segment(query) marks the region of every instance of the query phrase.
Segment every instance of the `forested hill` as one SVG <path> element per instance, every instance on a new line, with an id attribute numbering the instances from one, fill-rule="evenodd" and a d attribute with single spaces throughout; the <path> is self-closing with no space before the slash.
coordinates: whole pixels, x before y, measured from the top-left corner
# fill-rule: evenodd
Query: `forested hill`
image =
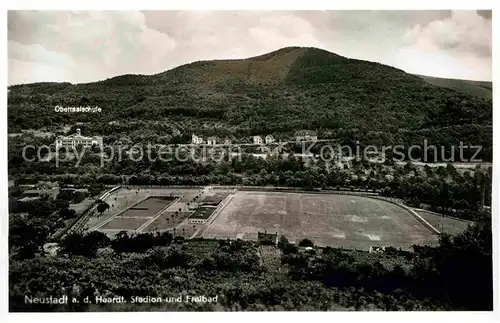
<path id="1" fill-rule="evenodd" d="M 492 103 L 490 99 L 459 92 L 432 84 L 419 77 L 386 65 L 347 58 L 316 48 L 288 47 L 263 55 L 246 59 L 202 61 L 184 65 L 156 75 L 124 75 L 98 82 L 74 85 L 67 83 L 42 83 L 11 86 L 8 95 L 8 109 L 9 133 L 24 129 L 92 121 L 82 131 L 107 135 L 137 130 L 137 126 L 126 129 L 134 120 L 146 124 L 150 122 L 164 122 L 161 128 L 144 127 L 143 131 L 154 131 L 158 135 L 171 135 L 176 129 L 183 133 L 199 132 L 204 135 L 216 135 L 237 138 L 254 134 L 272 134 L 286 136 L 300 129 L 318 130 L 320 137 L 329 137 L 351 142 L 357 140 L 367 144 L 385 144 L 420 143 L 424 137 L 434 144 L 457 144 L 461 142 L 485 146 L 487 153 L 492 144 Z M 55 105 L 66 106 L 100 106 L 102 113 L 55 113 Z M 115 120 L 115 127 L 108 124 Z"/>
<path id="2" fill-rule="evenodd" d="M 492 83 L 493 82 L 464 80 L 460 79 L 455 79 L 441 78 L 421 75 L 417 75 L 429 83 L 434 85 L 451 89 L 455 90 L 455 91 L 482 97 L 492 100 Z"/>

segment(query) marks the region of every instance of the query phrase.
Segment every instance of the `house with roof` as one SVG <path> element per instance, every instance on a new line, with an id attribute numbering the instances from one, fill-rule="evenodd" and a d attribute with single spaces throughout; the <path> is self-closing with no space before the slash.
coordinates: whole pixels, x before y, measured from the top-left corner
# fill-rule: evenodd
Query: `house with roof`
<path id="1" fill-rule="evenodd" d="M 273 233 L 269 233 L 266 231 L 263 232 L 259 231 L 258 232 L 258 240 L 259 244 L 268 245 L 277 245 L 278 243 L 278 234 L 277 232 Z"/>
<path id="2" fill-rule="evenodd" d="M 207 137 L 207 144 L 210 145 L 216 145 L 216 139 L 218 139 L 214 136 L 210 136 L 212 137 Z"/>
<path id="3" fill-rule="evenodd" d="M 265 143 L 267 144 L 271 144 L 275 142 L 275 140 L 273 136 L 271 135 L 267 135 L 265 138 Z"/>
<path id="4" fill-rule="evenodd" d="M 300 130 L 295 133 L 296 141 L 297 142 L 314 142 L 318 140 L 317 135 L 318 134 L 314 131 L 308 130 Z"/>
<path id="5" fill-rule="evenodd" d="M 255 144 L 259 144 L 259 145 L 263 143 L 263 141 L 262 137 L 258 136 L 253 136 L 253 143 Z"/>
<path id="6" fill-rule="evenodd" d="M 203 224 L 209 221 L 209 220 L 214 213 L 217 208 L 213 206 L 206 206 L 202 207 L 199 207 L 194 213 L 189 216 L 189 223 L 194 224 Z"/>
<path id="7" fill-rule="evenodd" d="M 203 142 L 203 138 L 201 136 L 199 137 L 194 134 L 192 134 L 192 139 L 191 143 L 194 144 L 202 144 Z"/>

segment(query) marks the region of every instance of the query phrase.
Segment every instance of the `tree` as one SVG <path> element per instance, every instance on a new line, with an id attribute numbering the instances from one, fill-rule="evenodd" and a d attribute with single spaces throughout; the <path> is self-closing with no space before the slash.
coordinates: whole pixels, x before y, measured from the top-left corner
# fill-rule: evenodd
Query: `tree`
<path id="1" fill-rule="evenodd" d="M 145 260 L 146 264 L 153 264 L 157 266 L 162 269 L 165 269 L 175 267 L 182 267 L 186 266 L 187 262 L 187 258 L 182 248 L 177 245 L 172 245 L 167 248 L 163 247 L 155 247 L 149 250 L 146 254 Z"/>
<path id="2" fill-rule="evenodd" d="M 60 200 L 64 200 L 69 202 L 70 201 L 73 199 L 74 192 L 72 190 L 66 189 L 61 189 L 58 195 L 57 194 L 57 199 Z"/>
<path id="3" fill-rule="evenodd" d="M 441 203 L 442 210 L 444 214 L 447 214 L 448 212 L 449 203 L 450 195 L 449 185 L 445 182 L 444 181 L 441 185 L 440 191 L 440 195 L 439 195 Z"/>
<path id="4" fill-rule="evenodd" d="M 289 240 L 283 235 L 281 235 L 279 240 L 278 243 L 278 248 L 282 249 L 289 244 Z"/>
<path id="5" fill-rule="evenodd" d="M 98 248 L 103 248 L 109 245 L 111 240 L 110 239 L 105 233 L 98 231 L 91 231 L 85 235 L 86 240 L 91 241 L 92 241 L 96 244 Z"/>
<path id="6" fill-rule="evenodd" d="M 96 183 L 92 183 L 88 188 L 89 195 L 91 198 L 95 198 L 103 189 L 104 187 L 102 184 Z"/>
<path id="7" fill-rule="evenodd" d="M 74 232 L 67 235 L 62 239 L 60 243 L 61 251 L 71 256 L 78 255 L 89 257 L 92 257 L 96 255 L 98 248 L 104 247 L 110 244 L 110 240 L 105 233 L 97 231 L 92 231 L 92 232 L 85 234 L 78 233 Z"/>
<path id="8" fill-rule="evenodd" d="M 304 247 L 314 247 L 314 243 L 310 239 L 304 238 L 306 239 L 302 239 L 299 243 L 299 246 Z"/>
<path id="9" fill-rule="evenodd" d="M 64 219 L 67 219 L 74 218 L 76 214 L 76 211 L 67 207 L 63 208 L 59 211 L 59 216 Z"/>
<path id="10" fill-rule="evenodd" d="M 37 252 L 39 252 L 56 226 L 54 219 L 48 218 L 35 218 L 37 217 L 30 218 L 17 215 L 12 215 L 9 220 L 9 247 L 12 249 L 17 247 L 19 251 L 18 255 L 21 259 L 34 257 Z"/>
<path id="11" fill-rule="evenodd" d="M 102 215 L 102 213 L 109 209 L 109 204 L 105 203 L 107 202 L 100 201 L 97 206 L 97 210 L 100 214 L 101 217 Z"/>
<path id="12" fill-rule="evenodd" d="M 441 235 L 438 247 L 429 247 L 416 250 L 417 255 L 415 264 L 411 274 L 413 280 L 420 282 L 416 286 L 419 293 L 425 292 L 437 298 L 450 302 L 458 308 L 463 308 L 469 310 L 491 310 L 493 306 L 493 291 L 492 244 L 491 213 L 481 214 L 475 224 L 462 233 L 456 236 Z"/>

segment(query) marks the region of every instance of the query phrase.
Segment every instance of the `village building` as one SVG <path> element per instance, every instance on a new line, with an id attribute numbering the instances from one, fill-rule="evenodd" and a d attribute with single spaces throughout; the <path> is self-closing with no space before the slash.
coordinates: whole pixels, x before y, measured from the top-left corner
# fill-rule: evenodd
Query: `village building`
<path id="1" fill-rule="evenodd" d="M 268 245 L 277 245 L 278 243 L 278 234 L 277 232 L 273 233 L 269 233 L 266 231 L 263 232 L 259 231 L 258 232 L 258 240 L 259 244 Z"/>
<path id="2" fill-rule="evenodd" d="M 381 253 L 385 252 L 386 249 L 385 246 L 370 246 L 369 248 L 369 252 L 372 253 Z"/>
<path id="3" fill-rule="evenodd" d="M 205 206 L 203 207 L 199 207 L 193 214 L 189 216 L 189 223 L 194 224 L 203 224 L 207 222 L 209 220 L 216 209 L 216 207 L 212 206 Z"/>
<path id="4" fill-rule="evenodd" d="M 196 211 L 189 216 L 189 223 L 196 224 L 202 224 L 206 223 L 214 216 L 215 212 L 222 201 L 224 201 L 229 194 L 230 193 L 217 193 L 210 196 L 205 196 L 202 201 L 196 204 Z"/>
<path id="5" fill-rule="evenodd" d="M 91 137 L 83 136 L 82 137 L 80 129 L 76 129 L 76 134 L 68 136 L 61 136 L 57 137 L 55 145 L 57 151 L 61 148 L 74 149 L 79 146 L 88 147 L 97 146 L 102 148 L 103 144 L 102 137 L 98 136 Z"/>
<path id="6" fill-rule="evenodd" d="M 253 136 L 253 142 L 254 144 L 258 144 L 259 145 L 263 143 L 262 137 L 258 136 Z"/>
<path id="7" fill-rule="evenodd" d="M 207 144 L 210 145 L 216 145 L 216 137 L 212 136 L 213 137 L 207 137 Z"/>
<path id="8" fill-rule="evenodd" d="M 192 134 L 192 139 L 191 143 L 194 144 L 202 144 L 203 142 L 203 138 L 201 137 L 199 137 L 194 134 Z"/>
<path id="9" fill-rule="evenodd" d="M 308 130 L 300 130 L 295 133 L 296 141 L 299 142 L 314 142 L 318 140 L 316 132 Z"/>
<path id="10" fill-rule="evenodd" d="M 265 143 L 267 144 L 271 144 L 275 142 L 275 140 L 273 136 L 271 135 L 267 135 L 265 138 Z"/>

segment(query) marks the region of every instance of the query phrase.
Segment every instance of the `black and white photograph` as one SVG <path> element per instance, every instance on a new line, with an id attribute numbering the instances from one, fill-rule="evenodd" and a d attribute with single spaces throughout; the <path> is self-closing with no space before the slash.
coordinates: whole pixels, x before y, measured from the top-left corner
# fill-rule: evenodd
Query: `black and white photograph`
<path id="1" fill-rule="evenodd" d="M 498 187 L 494 187 L 493 100 L 493 9 L 413 10 L 169 10 L 8 10 L 6 14 L 6 93 L 4 157 L 4 211 L 6 254 L 4 258 L 7 312 L 298 312 L 413 311 L 417 312 L 494 311 L 495 274 L 494 247 Z"/>

